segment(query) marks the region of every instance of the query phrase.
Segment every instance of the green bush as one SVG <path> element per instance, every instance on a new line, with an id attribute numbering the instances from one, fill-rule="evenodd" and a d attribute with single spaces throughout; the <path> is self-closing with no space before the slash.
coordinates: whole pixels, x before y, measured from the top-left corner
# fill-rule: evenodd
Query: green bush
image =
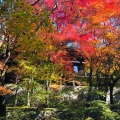
<path id="1" fill-rule="evenodd" d="M 90 106 L 88 107 L 86 107 L 85 112 L 85 114 L 86 118 L 90 116 L 91 117 L 95 120 L 116 120 L 116 119 L 118 116 L 118 114 L 114 112 L 113 113 L 105 102 L 99 100 L 95 100 L 95 101 L 90 102 Z"/>

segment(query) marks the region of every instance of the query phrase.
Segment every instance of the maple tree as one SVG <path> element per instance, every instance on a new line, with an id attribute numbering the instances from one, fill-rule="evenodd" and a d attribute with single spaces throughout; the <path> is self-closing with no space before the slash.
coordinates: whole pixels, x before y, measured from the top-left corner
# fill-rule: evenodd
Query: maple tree
<path id="1" fill-rule="evenodd" d="M 4 86 L 5 78 L 5 76 L 9 68 L 12 64 L 12 60 L 18 56 L 16 55 L 22 53 L 22 59 L 26 59 L 25 52 L 25 51 L 31 53 L 31 54 L 28 54 L 28 56 L 32 54 L 35 53 L 35 49 L 31 47 L 31 43 L 34 41 L 36 40 L 36 43 L 33 44 L 39 43 L 43 44 L 43 42 L 37 42 L 38 35 L 35 32 L 38 26 L 38 18 L 40 18 L 40 16 L 38 16 L 34 13 L 37 11 L 26 2 L 22 1 L 7 0 L 9 1 L 4 1 L 0 4 L 3 4 L 0 6 L 1 24 L 0 30 L 1 40 L 1 47 L 0 49 L 1 53 L 0 57 L 1 65 L 0 73 L 1 71 L 0 78 L 1 78 L 0 81 L 2 86 Z M 6 113 L 6 112 L 5 96 L 0 96 L 1 101 L 0 102 L 0 116 L 5 115 Z M 47 24 L 47 22 L 45 23 L 44 21 L 43 26 L 46 24 Z M 32 60 L 34 56 L 32 56 Z M 45 13 L 43 16 L 46 15 Z M 40 49 L 40 46 L 39 47 Z M 19 58 L 20 60 L 20 57 Z"/>
<path id="2" fill-rule="evenodd" d="M 53 40 L 54 28 L 51 24 L 52 22 L 49 18 L 49 13 L 48 13 L 44 10 L 43 10 L 39 13 L 35 8 L 34 10 L 31 6 L 29 9 L 29 4 L 23 2 L 23 3 L 16 2 L 16 7 L 17 7 L 22 4 L 21 9 L 19 9 L 19 14 L 18 11 L 12 13 L 12 20 L 6 22 L 7 26 L 11 28 L 8 29 L 11 29 L 9 34 L 15 36 L 13 37 L 17 36 L 17 38 L 14 42 L 16 43 L 12 45 L 13 49 L 15 55 L 17 52 L 17 56 L 14 57 L 16 62 L 19 67 L 22 67 L 23 71 L 22 70 L 23 79 L 27 79 L 32 78 L 33 80 L 37 78 L 37 81 L 42 80 L 44 80 L 46 84 L 46 90 L 50 89 L 49 88 L 49 84 L 52 82 L 50 81 L 59 83 L 64 75 L 64 77 L 68 78 L 68 77 L 66 73 L 72 74 L 71 69 L 69 66 L 70 65 L 66 56 L 66 53 L 65 48 L 63 52 L 62 48 L 66 46 L 64 45 L 59 46 L 61 42 L 56 41 L 56 39 Z M 35 73 L 32 72 L 33 68 L 36 68 Z M 20 23 L 20 27 L 16 25 Z M 26 11 L 25 17 L 23 13 L 25 12 Z M 31 92 L 28 89 L 28 94 Z M 28 106 L 30 106 L 30 104 L 28 101 Z M 32 84 L 31 80 L 30 79 L 30 84 Z M 29 95 L 28 95 L 28 99 L 30 98 Z M 34 14 L 31 14 L 31 10 L 32 12 Z M 26 19 L 26 15 L 27 13 L 27 17 Z M 26 22 L 24 21 L 28 21 L 28 23 Z M 23 27 L 27 25 L 25 28 Z M 24 7 L 25 4 L 25 9 Z M 32 43 L 32 48 L 31 46 Z"/>
<path id="3" fill-rule="evenodd" d="M 118 17 L 119 15 L 119 1 L 117 0 L 113 1 L 115 0 L 108 1 L 98 0 L 94 1 L 94 0 L 79 1 L 75 0 L 71 1 L 60 1 L 62 0 L 57 1 L 51 0 L 50 2 L 46 1 L 44 3 L 46 7 L 46 9 L 50 11 L 51 13 L 51 17 L 54 21 L 55 25 L 56 25 L 59 32 L 57 34 L 62 37 L 60 39 L 66 43 L 69 41 L 76 42 L 80 47 L 78 48 L 78 52 L 83 55 L 88 62 L 89 62 L 90 68 L 89 84 L 92 88 L 92 73 L 96 71 L 96 76 L 98 77 L 99 73 L 103 68 L 105 70 L 107 66 L 105 67 L 101 66 L 104 62 L 105 60 L 109 59 L 109 56 L 113 56 L 115 57 L 112 52 L 115 52 L 118 48 L 119 45 L 118 34 L 115 33 L 119 32 L 118 25 L 119 23 Z M 108 50 L 110 52 L 109 55 L 103 53 L 104 49 Z M 105 79 L 105 90 L 106 88 L 108 83 L 106 83 L 106 77 Z M 112 61 L 115 63 L 119 60 L 118 59 Z M 117 53 L 116 52 L 117 58 L 119 58 L 119 54 Z M 111 52 L 111 47 L 115 49 Z M 118 26 L 116 26 L 116 20 L 118 20 L 117 23 Z M 117 47 L 114 43 L 118 43 Z M 118 81 L 119 79 L 119 73 L 117 79 Z M 95 68 L 97 64 L 98 66 L 99 67 Z M 34 4 L 38 4 L 36 3 L 41 1 L 38 1 Z M 116 63 L 115 65 L 111 64 L 115 67 Z M 100 61 L 98 63 L 97 59 L 98 60 Z M 110 61 L 107 62 L 110 64 Z M 111 10 L 112 7 L 112 12 Z M 106 59 L 103 58 L 105 57 Z M 107 75 L 110 76 L 112 75 Z"/>
<path id="4" fill-rule="evenodd" d="M 101 10 L 105 10 L 105 12 L 102 12 L 101 15 L 104 15 L 104 18 L 101 24 L 101 16 L 100 18 L 95 14 L 97 18 L 97 22 L 95 23 L 94 24 L 93 22 L 95 22 L 93 18 L 93 21 L 92 20 L 91 18 L 95 16 L 93 14 L 90 18 L 92 24 L 89 25 L 91 25 L 90 27 L 93 31 L 93 35 L 98 39 L 95 48 L 96 48 L 95 53 L 93 56 L 93 66 L 91 67 L 95 68 L 92 70 L 96 71 L 96 76 L 98 84 L 99 84 L 101 87 L 100 82 L 104 82 L 105 90 L 106 93 L 108 90 L 108 85 L 110 88 L 110 100 L 112 104 L 113 102 L 113 87 L 119 80 L 119 73 L 117 72 L 116 77 L 113 74 L 116 71 L 120 71 L 119 70 L 119 64 L 117 64 L 119 60 L 119 54 L 118 50 L 119 46 L 119 30 L 116 25 L 118 25 L 118 21 L 115 20 L 119 18 L 118 17 L 119 15 L 117 11 L 119 10 L 119 6 L 117 6 L 116 0 L 113 4 L 113 0 L 112 3 L 108 3 L 103 6 L 106 7 L 106 6 L 109 7 Z M 103 72 L 106 73 L 101 75 L 104 76 L 104 81 L 101 81 L 100 79 L 101 73 L 102 71 L 106 71 L 107 73 Z M 111 9 L 109 8 L 113 7 L 113 11 L 110 15 L 109 13 L 110 11 Z M 114 79 L 111 80 L 111 76 L 113 78 L 113 75 L 114 77 Z M 106 14 L 106 9 L 107 9 L 108 14 Z M 97 13 L 99 13 L 98 16 L 100 13 L 100 12 Z M 109 16 L 107 15 L 109 14 Z M 117 42 L 117 46 L 116 44 Z M 95 63 L 95 67 L 94 65 Z"/>
<path id="5" fill-rule="evenodd" d="M 86 1 L 78 0 L 67 1 L 65 0 L 57 0 L 59 1 L 53 0 L 49 1 L 45 0 L 42 2 L 39 0 L 36 1 L 30 1 L 32 2 L 31 4 L 40 10 L 44 6 L 46 10 L 50 11 L 51 18 L 53 21 L 58 31 L 57 36 L 58 36 L 57 40 L 59 39 L 61 43 L 66 43 L 70 41 L 75 42 L 81 47 L 78 48 L 78 52 L 83 55 L 90 64 L 90 71 L 89 84 L 92 88 L 92 73 L 94 68 L 93 68 L 95 59 L 101 59 L 99 58 L 104 56 L 98 56 L 97 51 L 103 47 L 97 48 L 98 44 L 100 45 L 111 42 L 113 43 L 112 39 L 111 38 L 108 42 L 106 39 L 106 35 L 110 33 L 109 31 L 113 30 L 118 28 L 113 26 L 116 24 L 114 19 L 118 19 L 119 13 L 118 14 L 119 8 L 119 1 L 117 0 L 112 0 L 108 1 L 104 0 L 95 0 L 97 1 L 91 0 L 84 0 Z M 98 71 L 100 70 L 96 70 L 96 72 Z M 111 10 L 112 7 L 112 12 Z M 96 54 L 97 56 L 94 55 Z"/>

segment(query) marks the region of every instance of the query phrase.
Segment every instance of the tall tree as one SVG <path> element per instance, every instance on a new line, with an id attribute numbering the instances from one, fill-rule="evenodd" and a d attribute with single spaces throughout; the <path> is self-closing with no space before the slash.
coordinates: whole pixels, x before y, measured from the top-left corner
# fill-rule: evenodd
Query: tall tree
<path id="1" fill-rule="evenodd" d="M 17 53 L 14 51 L 23 45 L 22 43 L 27 42 L 29 46 L 29 42 L 31 39 L 34 40 L 36 36 L 33 32 L 35 28 L 35 24 L 32 23 L 36 23 L 36 15 L 34 14 L 35 10 L 27 3 L 23 1 L 7 0 L 1 2 L 0 11 L 0 32 L 0 38 L 1 44 L 0 49 L 1 53 L 0 56 L 0 60 L 3 65 L 3 69 L 0 69 L 0 82 L 2 86 L 4 86 L 5 78 L 5 74 L 6 74 L 9 67 L 8 62 L 10 62 L 10 58 Z M 5 96 L 0 96 L 0 116 L 4 116 L 6 113 L 6 109 Z M 21 49 L 24 51 L 25 47 L 24 49 Z M 22 42 L 23 41 L 25 42 Z"/>
<path id="2" fill-rule="evenodd" d="M 106 68 L 101 66 L 104 62 L 104 57 L 108 57 L 109 55 L 104 54 L 106 56 L 100 55 L 102 54 L 101 49 L 108 49 L 109 52 L 109 47 L 107 47 L 111 44 L 117 49 L 114 43 L 115 41 L 119 44 L 119 41 L 112 38 L 112 37 L 108 39 L 108 36 L 115 33 L 119 31 L 118 26 L 115 26 L 116 20 L 114 19 L 118 19 L 119 13 L 119 0 L 109 0 L 111 1 L 103 0 L 95 0 L 97 1 L 91 0 L 84 0 L 86 1 L 78 0 L 67 1 L 65 0 L 57 0 L 59 1 L 54 0 L 41 2 L 40 0 L 33 2 L 33 6 L 37 7 L 39 10 L 43 5 L 51 14 L 51 19 L 53 19 L 55 25 L 59 36 L 61 35 L 62 40 L 67 43 L 67 41 L 77 42 L 76 43 L 81 47 L 78 47 L 78 52 L 84 56 L 89 63 L 90 67 L 90 71 L 89 84 L 92 88 L 92 72 L 96 70 L 97 82 L 99 78 L 98 75 L 102 69 L 108 69 Z M 98 59 L 100 63 L 98 68 L 98 69 L 96 69 L 94 64 L 95 60 L 93 59 Z M 107 92 L 108 83 L 107 80 L 109 78 L 106 74 L 105 79 L 105 88 Z M 95 45 L 91 43 L 95 41 L 96 39 L 96 41 Z M 99 54 L 96 52 L 100 50 Z M 118 40 L 117 34 L 115 34 Z M 95 64 L 98 64 L 97 60 Z M 101 68 L 100 70 L 99 67 Z"/>

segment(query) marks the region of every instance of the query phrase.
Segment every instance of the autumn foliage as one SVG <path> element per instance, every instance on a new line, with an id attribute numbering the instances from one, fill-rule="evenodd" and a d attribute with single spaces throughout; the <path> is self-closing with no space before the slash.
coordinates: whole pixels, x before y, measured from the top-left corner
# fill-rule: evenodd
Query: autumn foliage
<path id="1" fill-rule="evenodd" d="M 120 0 L 20 0 L 22 1 L 14 0 L 7 0 L 3 2 L 0 7 L 0 60 L 0 97 L 8 93 L 12 94 L 13 92 L 4 87 L 5 77 L 8 72 L 14 72 L 16 76 L 20 77 L 24 80 L 28 80 L 27 88 L 31 85 L 32 87 L 32 82 L 35 81 L 39 82 L 43 81 L 47 91 L 50 87 L 58 91 L 61 89 L 61 84 L 67 81 L 73 81 L 76 74 L 73 69 L 73 63 L 70 61 L 73 59 L 75 60 L 83 58 L 85 63 L 85 70 L 89 73 L 88 82 L 90 87 L 93 88 L 93 73 L 96 79 L 95 84 L 97 85 L 97 89 L 102 89 L 103 85 L 106 93 L 109 85 L 111 96 L 113 88 L 120 78 L 119 70 L 120 70 L 119 60 L 120 58 L 119 54 L 120 44 L 119 40 L 120 38 L 120 12 Z M 69 56 L 69 47 L 74 54 L 75 52 L 74 56 Z M 104 77 L 104 80 L 100 81 L 100 76 Z M 27 91 L 29 95 L 32 88 Z M 71 46 L 66 46 L 71 42 Z M 3 106 L 1 101 L 0 106 Z M 4 101 L 4 97 L 2 100 Z"/>
<path id="2" fill-rule="evenodd" d="M 13 91 L 5 87 L 3 87 L 0 83 L 0 95 L 2 96 L 8 94 L 13 94 Z"/>

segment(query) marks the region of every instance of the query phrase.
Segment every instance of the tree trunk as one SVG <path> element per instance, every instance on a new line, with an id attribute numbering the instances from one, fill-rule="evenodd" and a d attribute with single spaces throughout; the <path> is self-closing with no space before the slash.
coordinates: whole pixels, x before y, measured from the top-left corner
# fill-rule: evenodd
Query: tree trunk
<path id="1" fill-rule="evenodd" d="M 113 85 L 110 85 L 110 104 L 113 104 Z"/>
<path id="2" fill-rule="evenodd" d="M 115 85 L 120 79 L 120 75 L 117 75 L 119 76 L 114 79 L 112 78 L 114 77 L 111 77 L 109 82 L 111 83 L 109 83 L 110 89 L 110 104 L 113 104 L 114 103 L 113 96 L 113 89 Z"/>
<path id="3" fill-rule="evenodd" d="M 10 57 L 11 53 L 9 50 L 9 38 L 7 42 L 8 42 L 5 52 L 5 54 L 6 58 L 5 58 L 3 67 L 1 71 L 0 72 L 0 82 L 1 86 L 4 86 L 5 79 L 5 75 L 8 69 L 6 64 L 8 61 Z M 5 116 L 6 114 L 6 104 L 5 95 L 1 96 L 3 95 L 0 95 L 0 116 Z"/>
<path id="4" fill-rule="evenodd" d="M 5 116 L 6 114 L 6 104 L 5 95 L 0 95 L 0 116 Z M 4 86 L 4 77 L 0 79 L 1 86 Z"/>
<path id="5" fill-rule="evenodd" d="M 49 93 L 46 94 L 48 94 L 46 98 L 46 104 L 48 108 L 49 106 Z M 49 88 L 50 84 L 47 80 L 46 82 L 46 91 L 49 91 Z"/>
<path id="6" fill-rule="evenodd" d="M 105 75 L 104 85 L 105 87 L 105 93 L 109 92 L 108 91 L 108 79 L 109 79 L 107 75 Z"/>
<path id="7" fill-rule="evenodd" d="M 27 96 L 27 105 L 30 109 L 30 91 L 28 91 Z"/>
<path id="8" fill-rule="evenodd" d="M 97 69 L 96 74 L 97 85 L 97 89 L 100 90 L 101 88 L 101 82 L 99 72 Z"/>
<path id="9" fill-rule="evenodd" d="M 92 73 L 93 69 L 92 71 L 92 66 L 90 66 L 90 70 L 89 81 L 89 87 L 90 87 L 89 91 L 93 90 L 92 89 L 93 84 L 92 81 Z"/>
<path id="10" fill-rule="evenodd" d="M 5 116 L 6 114 L 6 105 L 5 96 L 1 96 L 0 94 L 0 116 Z"/>
<path id="11" fill-rule="evenodd" d="M 18 101 L 17 98 L 19 86 L 18 88 L 18 82 L 16 82 L 16 86 L 15 97 L 15 104 L 16 106 Z"/>
<path id="12" fill-rule="evenodd" d="M 27 105 L 30 109 L 30 95 L 31 87 L 30 89 L 31 85 L 32 78 L 29 79 L 27 94 Z"/>

